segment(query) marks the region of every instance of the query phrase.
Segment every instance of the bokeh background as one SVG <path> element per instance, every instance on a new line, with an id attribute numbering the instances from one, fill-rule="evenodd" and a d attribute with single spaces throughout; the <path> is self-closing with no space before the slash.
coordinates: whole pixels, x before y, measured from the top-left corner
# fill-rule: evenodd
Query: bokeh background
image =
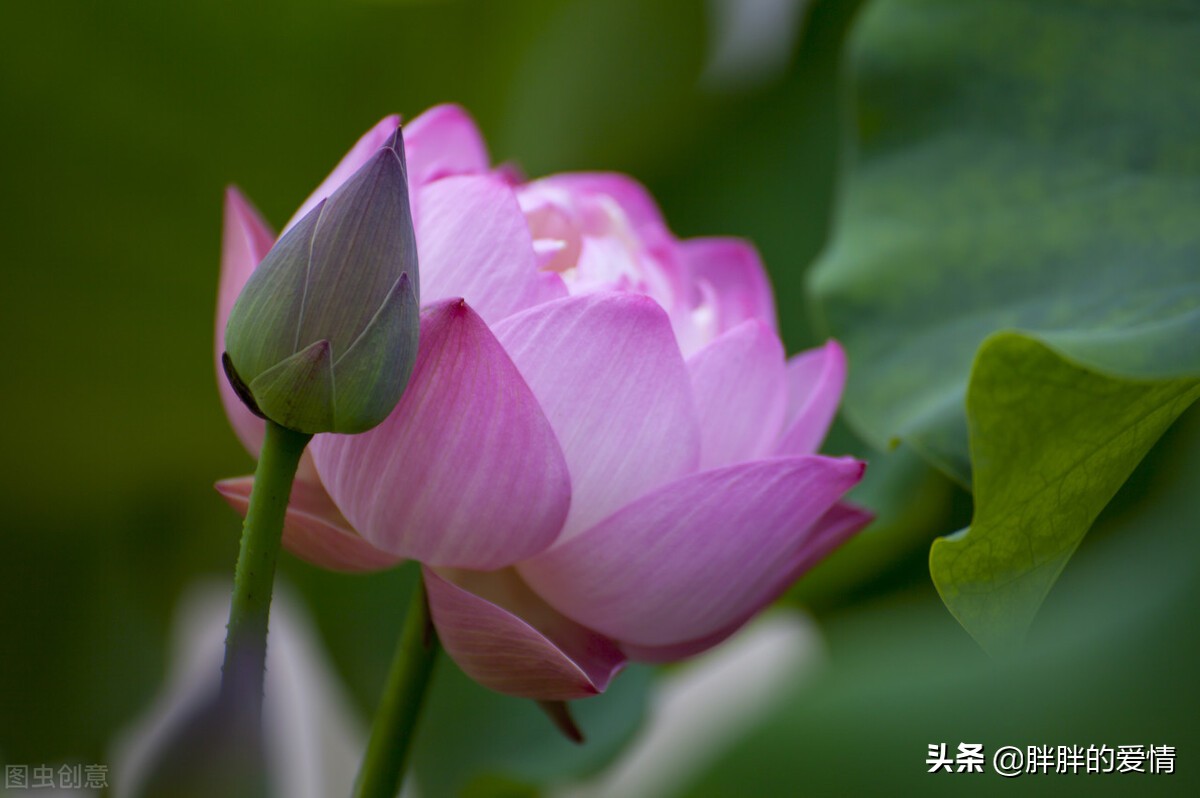
<path id="1" fill-rule="evenodd" d="M 278 226 L 361 133 L 390 111 L 411 117 L 439 101 L 461 102 L 480 122 L 496 162 L 515 161 L 527 174 L 600 169 L 630 172 L 652 189 L 677 235 L 742 235 L 757 242 L 775 284 L 784 340 L 793 353 L 828 334 L 806 277 L 828 242 L 857 158 L 857 140 L 885 124 L 858 105 L 858 64 L 888 70 L 860 34 L 872 0 L 709 2 L 674 0 L 426 0 L 144 3 L 125 0 L 6 4 L 0 32 L 0 173 L 3 177 L 0 410 L 4 420 L 0 578 L 0 758 L 7 762 L 106 762 L 112 737 L 149 704 L 165 676 L 169 622 L 183 592 L 200 579 L 231 577 L 240 523 L 210 487 L 215 480 L 253 469 L 224 420 L 216 392 L 211 343 L 224 186 L 236 182 Z M 700 796 L 893 793 L 1186 794 L 1197 785 L 1198 658 L 1200 418 L 1193 409 L 1171 428 L 1106 509 L 1048 598 L 1025 649 L 1010 658 L 988 659 L 946 610 L 928 578 L 929 543 L 970 523 L 972 496 L 942 469 L 904 444 L 890 451 L 873 448 L 840 423 L 826 449 L 865 454 L 874 465 L 858 498 L 878 511 L 878 525 L 797 588 L 789 601 L 816 614 L 828 653 L 826 667 L 782 690 L 770 713 L 720 755 L 700 764 L 685 794 Z M 535 707 L 487 693 L 443 664 L 417 753 L 417 775 L 428 795 L 529 795 L 601 768 L 635 737 L 656 670 L 634 668 L 606 695 L 578 707 L 591 742 L 578 749 L 558 739 Z M 285 556 L 282 573 L 314 617 L 347 690 L 366 718 L 378 693 L 413 575 L 408 569 L 360 578 L 326 574 Z M 926 747 L 933 743 L 1177 745 L 1176 775 L 1032 776 L 1010 782 L 993 775 L 925 775 Z M 928 91 L 897 95 L 928 117 L 971 86 L 951 79 L 959 64 L 934 47 L 911 55 Z M 915 7 L 910 25 L 942 24 L 946 3 L 887 2 Z M 1062 1 L 1051 12 L 1100 15 L 1130 3 Z M 1197 22 L 1187 3 L 1151 4 L 1193 35 Z M 1182 83 L 1190 63 L 1146 67 Z M 1148 77 L 1143 90 L 1168 96 L 1180 88 Z M 1195 182 L 1196 160 L 1177 176 Z"/>

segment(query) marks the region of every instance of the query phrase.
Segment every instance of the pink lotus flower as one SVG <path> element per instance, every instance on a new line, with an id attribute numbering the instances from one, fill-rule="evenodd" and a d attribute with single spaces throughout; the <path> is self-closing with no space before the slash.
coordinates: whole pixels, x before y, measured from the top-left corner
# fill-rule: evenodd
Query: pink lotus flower
<path id="1" fill-rule="evenodd" d="M 484 142 L 471 119 L 458 107 L 441 106 L 424 113 L 403 130 L 424 302 L 418 358 L 407 390 L 389 419 L 365 435 L 317 435 L 295 484 L 283 544 L 296 555 L 332 570 L 384 569 L 408 558 L 421 562 L 434 620 L 446 650 L 473 679 L 500 692 L 550 701 L 601 693 L 627 659 L 657 662 L 687 657 L 719 643 L 784 591 L 794 580 L 870 520 L 868 513 L 839 500 L 862 477 L 863 462 L 815 455 L 836 410 L 846 373 L 843 352 L 835 341 L 785 361 L 769 286 L 755 249 L 736 239 L 675 240 L 646 190 L 624 175 L 571 173 L 520 183 L 506 170 L 491 170 Z M 246 200 L 232 188 L 227 195 L 216 352 L 235 297 L 275 238 Z M 293 217 L 293 223 L 350 176 L 396 130 L 398 119 L 390 116 L 365 135 Z M 252 454 L 259 449 L 263 428 L 221 379 L 224 406 L 238 435 Z M 248 476 L 216 486 L 231 504 L 244 511 L 252 483 Z"/>

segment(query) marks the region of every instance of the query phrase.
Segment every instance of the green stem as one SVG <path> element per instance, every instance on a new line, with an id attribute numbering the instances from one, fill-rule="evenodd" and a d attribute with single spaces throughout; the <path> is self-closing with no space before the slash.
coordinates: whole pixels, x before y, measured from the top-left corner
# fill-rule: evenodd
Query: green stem
<path id="1" fill-rule="evenodd" d="M 303 452 L 312 436 L 285 428 L 268 420 L 242 534 L 227 634 L 221 695 L 237 704 L 239 715 L 255 728 L 260 725 L 268 622 L 274 577 L 286 511 L 293 481 Z"/>
<path id="2" fill-rule="evenodd" d="M 423 583 L 418 580 L 396 650 L 356 785 L 355 798 L 395 798 L 400 789 L 417 723 L 438 651 L 438 642 L 431 622 Z"/>

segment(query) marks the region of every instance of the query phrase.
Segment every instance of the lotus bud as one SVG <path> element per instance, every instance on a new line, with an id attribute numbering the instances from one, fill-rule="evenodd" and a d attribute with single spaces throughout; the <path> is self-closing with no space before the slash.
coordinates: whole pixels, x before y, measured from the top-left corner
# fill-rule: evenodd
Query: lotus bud
<path id="1" fill-rule="evenodd" d="M 226 333 L 225 371 L 235 390 L 252 411 L 287 428 L 306 433 L 360 433 L 377 425 L 389 415 L 404 391 L 416 358 L 419 324 L 419 285 L 417 250 L 408 194 L 407 168 L 400 130 L 343 185 L 285 232 L 255 270 L 231 310 Z"/>

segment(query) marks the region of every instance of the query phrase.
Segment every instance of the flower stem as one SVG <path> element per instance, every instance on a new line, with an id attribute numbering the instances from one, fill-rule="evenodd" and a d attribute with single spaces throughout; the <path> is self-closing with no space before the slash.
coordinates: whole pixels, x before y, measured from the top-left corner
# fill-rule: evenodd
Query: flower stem
<path id="1" fill-rule="evenodd" d="M 356 786 L 355 798 L 395 798 L 400 789 L 417 723 L 438 651 L 438 642 L 430 618 L 423 582 L 418 578 L 374 723 Z"/>
<path id="2" fill-rule="evenodd" d="M 268 621 L 274 577 L 286 511 L 293 481 L 303 452 L 312 436 L 285 428 L 268 420 L 242 535 L 236 570 L 223 669 L 222 696 L 236 704 L 239 717 L 256 729 L 260 727 Z"/>

